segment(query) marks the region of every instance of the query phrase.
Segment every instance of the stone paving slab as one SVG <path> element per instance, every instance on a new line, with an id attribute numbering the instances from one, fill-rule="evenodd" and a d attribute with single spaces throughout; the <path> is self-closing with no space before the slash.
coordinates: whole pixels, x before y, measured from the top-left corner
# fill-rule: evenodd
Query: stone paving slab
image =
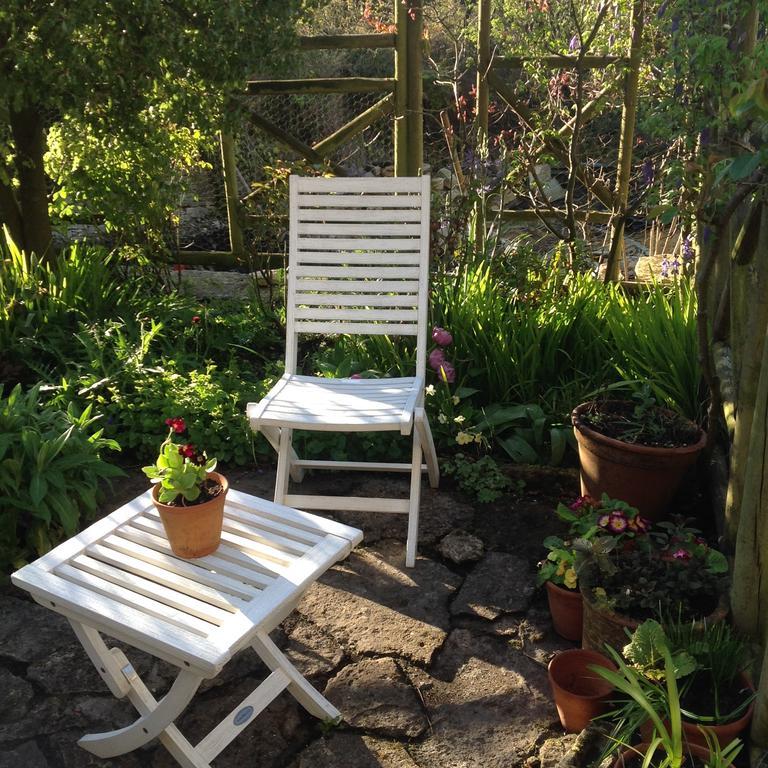
<path id="1" fill-rule="evenodd" d="M 451 623 L 447 603 L 460 584 L 462 579 L 442 564 L 420 556 L 414 569 L 402 569 L 403 544 L 397 541 L 387 541 L 374 548 L 362 548 L 351 554 L 347 560 L 331 569 L 308 590 L 297 609 L 354 653 L 365 655 L 398 655 L 426 665 L 444 641 Z"/>
<path id="2" fill-rule="evenodd" d="M 299 670 L 342 709 L 346 722 L 330 730 L 309 715 L 285 692 L 214 762 L 214 768 L 553 768 L 569 742 L 558 726 L 547 686 L 546 663 L 553 652 L 570 645 L 554 636 L 542 594 L 533 594 L 533 572 L 544 534 L 557 532 L 555 519 L 541 512 L 553 509 L 559 495 L 548 499 L 538 485 L 528 497 L 502 499 L 498 504 L 477 508 L 450 489 L 423 489 L 420 553 L 415 569 L 404 569 L 405 516 L 344 513 L 335 517 L 364 529 L 365 543 L 312 587 L 294 612 L 272 636 Z M 136 718 L 130 703 L 113 699 L 93 669 L 64 618 L 37 605 L 17 589 L 4 588 L 0 598 L 0 768 L 175 768 L 175 763 L 156 741 L 130 755 L 102 761 L 76 746 L 82 734 L 121 727 Z M 194 744 L 240 702 L 267 673 L 256 654 L 246 649 L 202 689 L 177 724 Z M 303 485 L 310 492 L 398 495 L 407 486 L 401 478 L 389 481 L 379 476 L 337 475 L 330 481 L 309 476 Z M 121 645 L 153 693 L 162 695 L 176 673 L 170 665 Z M 274 472 L 233 472 L 233 486 L 267 497 L 272 493 Z M 144 478 L 131 476 L 115 491 L 110 508 L 131 498 L 145 486 Z M 565 496 L 578 492 L 574 481 Z"/>

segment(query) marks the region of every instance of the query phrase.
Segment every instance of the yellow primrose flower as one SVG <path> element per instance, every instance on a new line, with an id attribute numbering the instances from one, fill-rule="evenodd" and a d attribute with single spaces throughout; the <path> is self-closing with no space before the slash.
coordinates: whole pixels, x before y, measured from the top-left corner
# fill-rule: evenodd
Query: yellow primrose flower
<path id="1" fill-rule="evenodd" d="M 448 420 L 447 416 L 445 414 L 441 413 L 439 413 L 437 419 L 440 424 L 446 424 Z"/>
<path id="2" fill-rule="evenodd" d="M 428 396 L 432 396 L 434 395 L 436 390 L 435 389 L 434 385 L 431 384 L 425 387 L 425 394 Z"/>
<path id="3" fill-rule="evenodd" d="M 473 435 L 467 432 L 461 431 L 456 435 L 455 441 L 460 445 L 465 445 L 469 443 L 473 442 Z"/>
<path id="4" fill-rule="evenodd" d="M 573 568 L 569 568 L 564 575 L 564 583 L 566 587 L 573 589 L 577 586 L 577 576 L 575 571 Z"/>
<path id="5" fill-rule="evenodd" d="M 452 398 L 453 405 L 458 405 L 460 402 L 460 397 L 456 395 L 455 394 Z"/>
<path id="6" fill-rule="evenodd" d="M 459 415 L 454 418 L 454 422 L 458 424 L 462 424 L 465 420 L 465 418 L 463 415 Z"/>
<path id="7" fill-rule="evenodd" d="M 474 438 L 474 442 L 479 444 L 482 443 L 483 437 L 482 438 L 482 433 L 477 433 Z"/>
<path id="8" fill-rule="evenodd" d="M 565 562 L 561 561 L 558 565 L 558 567 L 556 571 L 556 575 L 559 576 L 563 575 L 565 572 Z"/>

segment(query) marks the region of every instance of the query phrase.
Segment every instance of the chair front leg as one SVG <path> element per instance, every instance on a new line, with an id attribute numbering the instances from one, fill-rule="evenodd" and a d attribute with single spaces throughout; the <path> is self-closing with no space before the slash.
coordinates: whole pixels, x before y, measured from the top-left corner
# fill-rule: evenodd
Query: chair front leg
<path id="1" fill-rule="evenodd" d="M 276 474 L 276 479 L 274 499 L 274 503 L 284 504 L 289 487 L 292 449 L 292 440 L 293 430 L 288 428 L 279 428 L 278 458 Z"/>
<path id="2" fill-rule="evenodd" d="M 410 568 L 415 566 L 417 548 L 421 484 L 421 475 L 422 449 L 420 433 L 419 429 L 413 428 L 412 466 L 411 471 L 410 496 L 408 520 L 408 530 L 406 550 L 406 567 Z"/>

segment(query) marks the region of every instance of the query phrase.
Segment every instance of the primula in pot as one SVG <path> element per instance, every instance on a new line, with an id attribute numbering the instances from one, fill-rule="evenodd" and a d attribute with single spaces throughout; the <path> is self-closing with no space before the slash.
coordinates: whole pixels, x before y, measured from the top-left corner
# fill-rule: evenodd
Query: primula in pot
<path id="1" fill-rule="evenodd" d="M 660 523 L 649 531 L 649 535 L 636 539 L 634 548 L 617 550 L 608 537 L 597 537 L 578 548 L 581 559 L 580 585 L 584 601 L 583 647 L 602 650 L 606 643 L 617 649 L 623 647 L 626 640 L 626 629 L 634 630 L 642 620 L 660 615 L 677 616 L 683 621 L 706 620 L 710 622 L 723 620 L 727 612 L 726 587 L 727 562 L 723 554 L 708 546 L 698 530 L 687 526 L 686 520 L 672 523 Z"/>
<path id="2" fill-rule="evenodd" d="M 215 458 L 208 459 L 207 455 L 189 443 L 176 443 L 173 438 L 186 432 L 184 420 L 179 417 L 165 420 L 170 432 L 162 443 L 156 464 L 142 468 L 153 484 L 152 496 L 174 554 L 186 558 L 202 557 L 216 550 L 220 542 L 224 507 L 228 486 L 227 479 L 214 471 L 217 463 Z"/>
<path id="3" fill-rule="evenodd" d="M 649 523 L 638 512 L 623 501 L 611 499 L 605 494 L 599 502 L 587 497 L 580 497 L 569 505 L 559 504 L 555 512 L 561 520 L 570 524 L 566 539 L 556 536 L 549 536 L 542 542 L 549 551 L 546 559 L 539 563 L 538 583 L 546 586 L 549 606 L 555 631 L 567 640 L 580 641 L 582 636 L 582 597 L 578 590 L 577 543 L 585 544 L 597 535 L 611 537 L 614 546 L 631 547 L 631 539 L 648 531 Z"/>

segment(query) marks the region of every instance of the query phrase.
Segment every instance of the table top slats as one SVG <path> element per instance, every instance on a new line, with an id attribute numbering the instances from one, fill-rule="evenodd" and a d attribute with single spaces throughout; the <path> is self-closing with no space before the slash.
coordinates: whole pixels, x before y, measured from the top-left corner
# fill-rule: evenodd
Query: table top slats
<path id="1" fill-rule="evenodd" d="M 163 604 L 217 626 L 221 626 L 232 614 L 185 593 L 112 565 L 105 563 L 91 555 L 80 555 L 69 562 L 79 569 L 121 586 Z"/>
<path id="2" fill-rule="evenodd" d="M 301 556 L 310 549 L 312 545 L 302 544 L 274 533 L 269 533 L 249 524 L 233 518 L 229 511 L 223 522 L 223 530 L 227 531 L 239 536 L 244 536 L 266 546 L 265 551 L 273 557 L 277 555 L 279 561 L 288 561 Z M 155 519 L 160 520 L 159 515 L 148 511 L 146 515 Z"/>
<path id="3" fill-rule="evenodd" d="M 275 549 L 222 530 L 220 547 L 215 551 L 220 554 L 229 545 L 230 549 L 234 550 L 235 556 L 241 562 L 247 562 L 250 566 L 259 568 L 269 575 L 274 575 L 289 565 L 294 558 L 287 556 Z M 159 536 L 164 536 L 164 530 L 160 520 L 146 514 L 136 517 L 130 524 Z"/>
<path id="4" fill-rule="evenodd" d="M 243 568 L 236 564 L 219 557 L 222 547 L 219 547 L 215 554 L 193 560 L 195 564 L 211 570 L 255 588 L 262 589 L 269 585 L 274 578 L 276 574 L 267 574 L 262 571 L 249 568 Z M 139 543 L 169 556 L 173 556 L 171 548 L 166 539 L 130 525 L 126 525 L 117 530 L 116 534 L 133 542 Z"/>
<path id="5" fill-rule="evenodd" d="M 244 505 L 236 503 L 227 504 L 227 518 L 245 523 L 256 530 L 263 531 L 271 538 L 276 534 L 283 538 L 311 547 L 320 542 L 326 534 L 313 532 L 282 523 L 259 514 Z"/>
<path id="6" fill-rule="evenodd" d="M 114 601 L 139 610 L 149 616 L 155 617 L 204 638 L 209 635 L 214 625 L 171 607 L 164 605 L 122 586 L 113 583 L 84 571 L 69 563 L 64 563 L 56 568 L 55 573 L 63 579 L 85 587 L 96 593 L 107 597 Z"/>
<path id="7" fill-rule="evenodd" d="M 189 589 L 188 593 L 226 610 L 238 610 L 262 590 L 248 586 L 241 582 L 197 566 L 190 562 L 166 555 L 123 538 L 113 535 L 104 539 L 100 544 L 90 546 L 86 552 L 99 559 L 117 565 L 127 570 L 167 584 L 181 591 Z"/>
<path id="8" fill-rule="evenodd" d="M 148 491 L 12 575 L 14 583 L 30 592 L 39 603 L 177 665 L 195 667 L 207 676 L 216 674 L 237 649 L 247 646 L 255 629 L 270 630 L 293 609 L 300 594 L 324 569 L 345 556 L 362 538 L 361 530 L 230 489 L 227 499 L 221 544 L 213 554 L 189 561 L 175 556 Z"/>

